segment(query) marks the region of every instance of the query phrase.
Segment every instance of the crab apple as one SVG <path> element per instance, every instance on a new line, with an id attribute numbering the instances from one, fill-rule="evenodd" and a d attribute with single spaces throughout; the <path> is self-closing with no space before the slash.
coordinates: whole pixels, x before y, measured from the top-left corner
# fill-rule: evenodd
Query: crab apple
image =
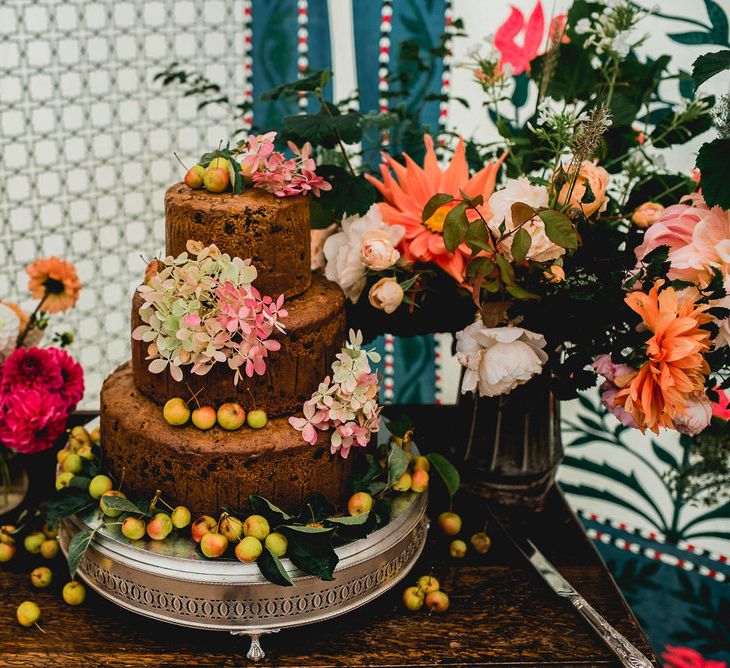
<path id="1" fill-rule="evenodd" d="M 70 437 L 75 439 L 81 443 L 86 444 L 90 444 L 92 440 L 90 434 L 86 428 L 82 425 L 77 425 L 72 429 L 70 433 Z"/>
<path id="2" fill-rule="evenodd" d="M 430 470 L 430 463 L 427 457 L 418 455 L 414 458 L 413 463 L 413 467 L 414 471 L 424 471 L 429 474 Z"/>
<path id="3" fill-rule="evenodd" d="M 78 449 L 77 454 L 80 458 L 85 459 L 88 461 L 95 459 L 95 456 L 92 450 L 92 446 L 87 444 L 82 446 Z"/>
<path id="4" fill-rule="evenodd" d="M 455 536 L 461 530 L 462 524 L 462 519 L 458 514 L 451 512 L 444 512 L 439 515 L 438 520 L 439 526 L 445 535 L 449 536 Z"/>
<path id="5" fill-rule="evenodd" d="M 446 593 L 439 591 L 435 591 L 426 595 L 425 602 L 426 606 L 430 611 L 441 612 L 445 612 L 449 607 L 449 599 Z"/>
<path id="6" fill-rule="evenodd" d="M 27 535 L 24 540 L 24 546 L 26 551 L 32 554 L 37 554 L 40 552 L 41 546 L 46 539 L 45 535 L 41 531 L 37 531 Z"/>
<path id="7" fill-rule="evenodd" d="M 30 572 L 30 577 L 32 585 L 37 588 L 44 588 L 49 586 L 52 580 L 52 571 L 47 567 L 42 566 L 34 569 Z"/>
<path id="8" fill-rule="evenodd" d="M 217 523 L 216 519 L 208 515 L 204 515 L 197 518 L 191 525 L 191 534 L 194 541 L 199 543 L 204 535 L 210 532 L 216 527 Z"/>
<path id="9" fill-rule="evenodd" d="M 173 528 L 173 524 L 169 515 L 163 512 L 157 512 L 147 524 L 146 531 L 147 535 L 154 540 L 164 540 L 169 535 Z"/>
<path id="10" fill-rule="evenodd" d="M 35 624 L 42 614 L 37 604 L 31 601 L 23 601 L 18 607 L 16 613 L 17 620 L 23 627 L 29 627 Z"/>
<path id="11" fill-rule="evenodd" d="M 402 598 L 404 604 L 407 609 L 411 611 L 416 611 L 422 608 L 424 604 L 425 594 L 419 587 L 411 586 L 404 590 Z"/>
<path id="12" fill-rule="evenodd" d="M 266 426 L 268 419 L 266 412 L 262 409 L 255 409 L 248 412 L 246 419 L 248 426 L 253 429 L 261 429 Z"/>
<path id="13" fill-rule="evenodd" d="M 463 540 L 457 539 L 452 541 L 449 548 L 449 552 L 452 558 L 464 558 L 467 552 L 467 545 Z"/>
<path id="14" fill-rule="evenodd" d="M 111 490 L 104 493 L 100 498 L 100 507 L 102 511 L 107 517 L 114 518 L 118 517 L 122 514 L 123 510 L 109 508 L 105 501 L 106 498 L 115 497 L 126 499 L 126 497 L 120 490 Z"/>
<path id="15" fill-rule="evenodd" d="M 89 484 L 88 491 L 91 497 L 95 499 L 99 499 L 106 493 L 112 490 L 113 486 L 113 481 L 106 475 L 101 474 L 93 477 Z"/>
<path id="16" fill-rule="evenodd" d="M 47 538 L 56 538 L 58 534 L 58 527 L 51 529 L 47 521 L 42 528 L 43 533 L 45 534 Z"/>
<path id="17" fill-rule="evenodd" d="M 371 495 L 365 492 L 358 492 L 353 494 L 348 501 L 348 511 L 351 516 L 357 516 L 368 513 L 372 510 L 373 504 L 373 499 Z"/>
<path id="18" fill-rule="evenodd" d="M 74 474 L 69 472 L 62 472 L 56 477 L 55 484 L 56 491 L 60 491 L 60 490 L 69 486 L 70 482 L 74 477 Z"/>
<path id="19" fill-rule="evenodd" d="M 220 169 L 224 170 L 228 172 L 230 165 L 229 160 L 221 156 L 218 156 L 209 163 L 207 167 L 208 170 L 215 169 Z"/>
<path id="20" fill-rule="evenodd" d="M 64 460 L 61 465 L 61 470 L 64 472 L 69 472 L 73 474 L 77 474 L 81 472 L 83 468 L 83 462 L 82 457 L 75 453 L 70 453 Z"/>
<path id="21" fill-rule="evenodd" d="M 203 554 L 208 558 L 218 558 L 224 554 L 228 546 L 228 540 L 224 534 L 209 532 L 203 535 L 200 541 L 200 547 Z"/>
<path id="22" fill-rule="evenodd" d="M 13 535 L 16 530 L 16 527 L 12 525 L 3 525 L 0 529 L 0 544 L 9 544 L 11 545 L 15 544 L 15 539 Z"/>
<path id="23" fill-rule="evenodd" d="M 182 426 L 186 424 L 190 417 L 190 410 L 183 398 L 175 397 L 168 400 L 163 407 L 163 418 L 172 426 Z"/>
<path id="24" fill-rule="evenodd" d="M 217 414 L 218 424 L 224 429 L 230 431 L 237 430 L 244 424 L 246 417 L 246 412 L 240 404 L 232 402 L 222 404 L 218 409 Z"/>
<path id="25" fill-rule="evenodd" d="M 189 187 L 193 189 L 200 189 L 203 185 L 203 178 L 205 174 L 205 169 L 202 165 L 196 164 L 188 170 L 184 178 L 184 183 Z"/>
<path id="26" fill-rule="evenodd" d="M 62 595 L 64 600 L 67 604 L 75 606 L 83 603 L 86 596 L 86 591 L 84 586 L 78 581 L 72 580 L 63 586 Z"/>
<path id="27" fill-rule="evenodd" d="M 203 178 L 203 184 L 208 191 L 214 193 L 222 193 L 227 189 L 230 182 L 228 171 L 223 169 L 217 168 L 211 169 L 207 169 Z"/>
<path id="28" fill-rule="evenodd" d="M 227 515 L 220 520 L 219 525 L 219 531 L 231 542 L 239 541 L 244 536 L 244 526 L 242 521 L 237 518 Z"/>
<path id="29" fill-rule="evenodd" d="M 0 563 L 9 562 L 14 557 L 16 550 L 15 545 L 4 543 L 0 543 Z"/>
<path id="30" fill-rule="evenodd" d="M 244 536 L 249 537 L 253 537 L 263 542 L 270 532 L 270 527 L 268 521 L 262 515 L 251 515 L 244 521 L 243 528 Z"/>
<path id="31" fill-rule="evenodd" d="M 59 465 L 62 464 L 65 459 L 71 452 L 70 450 L 63 448 L 57 452 L 56 457 L 57 461 Z"/>
<path id="32" fill-rule="evenodd" d="M 407 472 L 404 472 L 396 483 L 393 485 L 393 489 L 400 492 L 405 492 L 410 490 L 412 481 L 411 475 Z"/>
<path id="33" fill-rule="evenodd" d="M 91 439 L 94 444 L 99 445 L 101 441 L 101 431 L 99 426 L 95 426 L 90 432 L 89 430 L 89 435 Z"/>
<path id="34" fill-rule="evenodd" d="M 49 560 L 54 558 L 58 555 L 59 549 L 59 543 L 55 538 L 47 539 L 40 545 L 40 553 L 44 558 Z"/>
<path id="35" fill-rule="evenodd" d="M 480 554 L 486 554 L 490 550 L 491 546 L 491 538 L 487 534 L 483 532 L 479 532 L 472 535 L 470 539 L 470 542 L 475 551 Z"/>
<path id="36" fill-rule="evenodd" d="M 145 522 L 141 519 L 133 516 L 129 516 L 122 522 L 121 530 L 122 534 L 127 538 L 131 540 L 139 540 L 144 537 L 146 530 Z"/>
<path id="37" fill-rule="evenodd" d="M 429 474 L 424 470 L 420 469 L 413 472 L 412 477 L 411 490 L 417 493 L 421 493 L 425 491 L 428 487 L 429 481 Z"/>
<path id="38" fill-rule="evenodd" d="M 235 546 L 235 554 L 238 560 L 244 563 L 251 563 L 256 561 L 263 551 L 263 547 L 260 540 L 253 536 L 246 536 Z"/>
<path id="39" fill-rule="evenodd" d="M 425 575 L 418 578 L 417 585 L 421 592 L 425 595 L 434 591 L 438 591 L 440 587 L 439 581 L 434 577 L 430 575 Z"/>
<path id="40" fill-rule="evenodd" d="M 211 429 L 216 423 L 216 412 L 214 408 L 210 406 L 201 406 L 192 411 L 192 422 L 194 426 L 201 430 L 205 431 Z"/>
<path id="41" fill-rule="evenodd" d="M 177 529 L 182 529 L 188 526 L 191 521 L 191 514 L 188 508 L 180 505 L 174 508 L 171 514 L 172 525 Z"/>
<path id="42" fill-rule="evenodd" d="M 275 532 L 268 535 L 265 540 L 265 547 L 269 549 L 275 556 L 280 557 L 285 556 L 288 546 L 288 540 L 283 534 Z"/>

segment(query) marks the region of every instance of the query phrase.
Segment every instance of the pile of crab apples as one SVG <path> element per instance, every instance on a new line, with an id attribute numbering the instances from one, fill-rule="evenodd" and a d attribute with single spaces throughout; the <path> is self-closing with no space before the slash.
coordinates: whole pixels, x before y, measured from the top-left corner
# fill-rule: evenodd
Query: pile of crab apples
<path id="1" fill-rule="evenodd" d="M 253 514 L 242 520 L 227 513 L 223 513 L 218 520 L 208 514 L 197 518 L 191 525 L 191 533 L 194 540 L 200 545 L 200 549 L 204 556 L 210 559 L 222 557 L 227 551 L 230 545 L 234 545 L 234 554 L 239 561 L 245 563 L 254 563 L 266 548 L 277 557 L 285 556 L 288 546 L 287 538 L 283 534 L 271 531 L 269 523 L 264 516 Z"/>
<path id="2" fill-rule="evenodd" d="M 240 404 L 233 402 L 224 403 L 217 410 L 211 406 L 199 406 L 191 411 L 187 401 L 175 396 L 166 402 L 163 409 L 163 416 L 167 423 L 177 427 L 186 425 L 190 420 L 195 427 L 205 432 L 216 425 L 227 431 L 236 431 L 246 424 L 253 429 L 262 429 L 268 424 L 268 417 L 264 409 L 253 409 L 247 412 Z"/>

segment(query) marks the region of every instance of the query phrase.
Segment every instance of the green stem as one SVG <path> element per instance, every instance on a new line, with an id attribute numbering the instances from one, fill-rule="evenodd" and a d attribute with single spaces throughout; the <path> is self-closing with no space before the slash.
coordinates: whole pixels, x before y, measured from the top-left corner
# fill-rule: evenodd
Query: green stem
<path id="1" fill-rule="evenodd" d="M 338 129 L 334 127 L 334 132 L 338 142 L 338 144 L 348 168 L 353 177 L 358 176 L 351 164 L 341 135 Z M 334 117 L 322 94 L 321 88 L 317 88 L 315 92 L 317 98 L 325 112 L 332 118 Z"/>
<path id="2" fill-rule="evenodd" d="M 16 345 L 17 348 L 21 348 L 23 344 L 31 330 L 33 329 L 36 323 L 36 318 L 48 296 L 48 293 L 46 293 L 37 305 L 35 309 L 31 315 L 29 319 L 28 324 L 24 330 L 19 336 Z"/>

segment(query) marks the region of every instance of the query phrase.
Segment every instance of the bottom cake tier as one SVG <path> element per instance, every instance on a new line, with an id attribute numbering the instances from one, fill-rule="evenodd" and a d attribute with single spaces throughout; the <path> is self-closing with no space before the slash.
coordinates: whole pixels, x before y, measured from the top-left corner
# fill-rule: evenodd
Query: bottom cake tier
<path id="1" fill-rule="evenodd" d="M 229 432 L 217 427 L 205 432 L 192 426 L 172 427 L 164 421 L 161 407 L 140 393 L 134 385 L 131 364 L 121 366 L 107 378 L 102 388 L 100 417 L 104 464 L 117 482 L 123 478 L 122 489 L 129 498 L 151 497 L 159 488 L 166 503 L 186 505 L 194 514 L 217 514 L 224 505 L 240 510 L 245 507 L 249 495 L 257 493 L 285 510 L 297 511 L 305 497 L 312 492 L 321 492 L 331 502 L 341 508 L 348 492 L 347 483 L 353 461 L 330 455 L 328 446 L 323 444 L 311 445 L 302 440 L 301 433 L 292 428 L 285 417 L 271 420 L 263 429 L 255 430 L 245 427 L 240 430 Z"/>

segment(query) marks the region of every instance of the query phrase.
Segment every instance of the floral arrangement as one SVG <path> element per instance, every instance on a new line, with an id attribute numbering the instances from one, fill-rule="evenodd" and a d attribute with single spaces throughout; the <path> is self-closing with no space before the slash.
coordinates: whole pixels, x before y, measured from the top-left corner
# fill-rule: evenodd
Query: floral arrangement
<path id="1" fill-rule="evenodd" d="M 347 458 L 352 447 L 367 447 L 373 435 L 379 431 L 381 407 L 378 403 L 378 379 L 371 366 L 380 360 L 379 354 L 373 350 L 362 350 L 362 333 L 350 330 L 349 341 L 342 349 L 332 364 L 332 378 L 327 376 L 303 407 L 303 417 L 293 416 L 289 418 L 290 425 L 299 431 L 306 442 L 314 445 L 318 439 L 318 431 L 330 431 L 330 454 L 339 453 L 342 458 Z"/>
<path id="2" fill-rule="evenodd" d="M 282 348 L 280 342 L 270 336 L 275 332 L 285 333 L 282 321 L 288 315 L 284 307 L 284 295 L 276 299 L 262 295 L 251 285 L 258 273 L 249 259 L 232 258 L 213 245 L 205 247 L 198 241 L 187 242 L 187 252 L 150 263 L 144 283 L 137 289 L 144 301 L 140 309 L 140 317 L 144 323 L 133 330 L 132 337 L 148 343 L 149 372 L 160 373 L 168 369 L 173 379 L 179 382 L 183 380 L 182 367 L 190 367 L 192 374 L 204 375 L 217 363 L 226 363 L 234 373 L 234 384 L 244 376 L 250 377 L 265 374 L 267 355 Z"/>

